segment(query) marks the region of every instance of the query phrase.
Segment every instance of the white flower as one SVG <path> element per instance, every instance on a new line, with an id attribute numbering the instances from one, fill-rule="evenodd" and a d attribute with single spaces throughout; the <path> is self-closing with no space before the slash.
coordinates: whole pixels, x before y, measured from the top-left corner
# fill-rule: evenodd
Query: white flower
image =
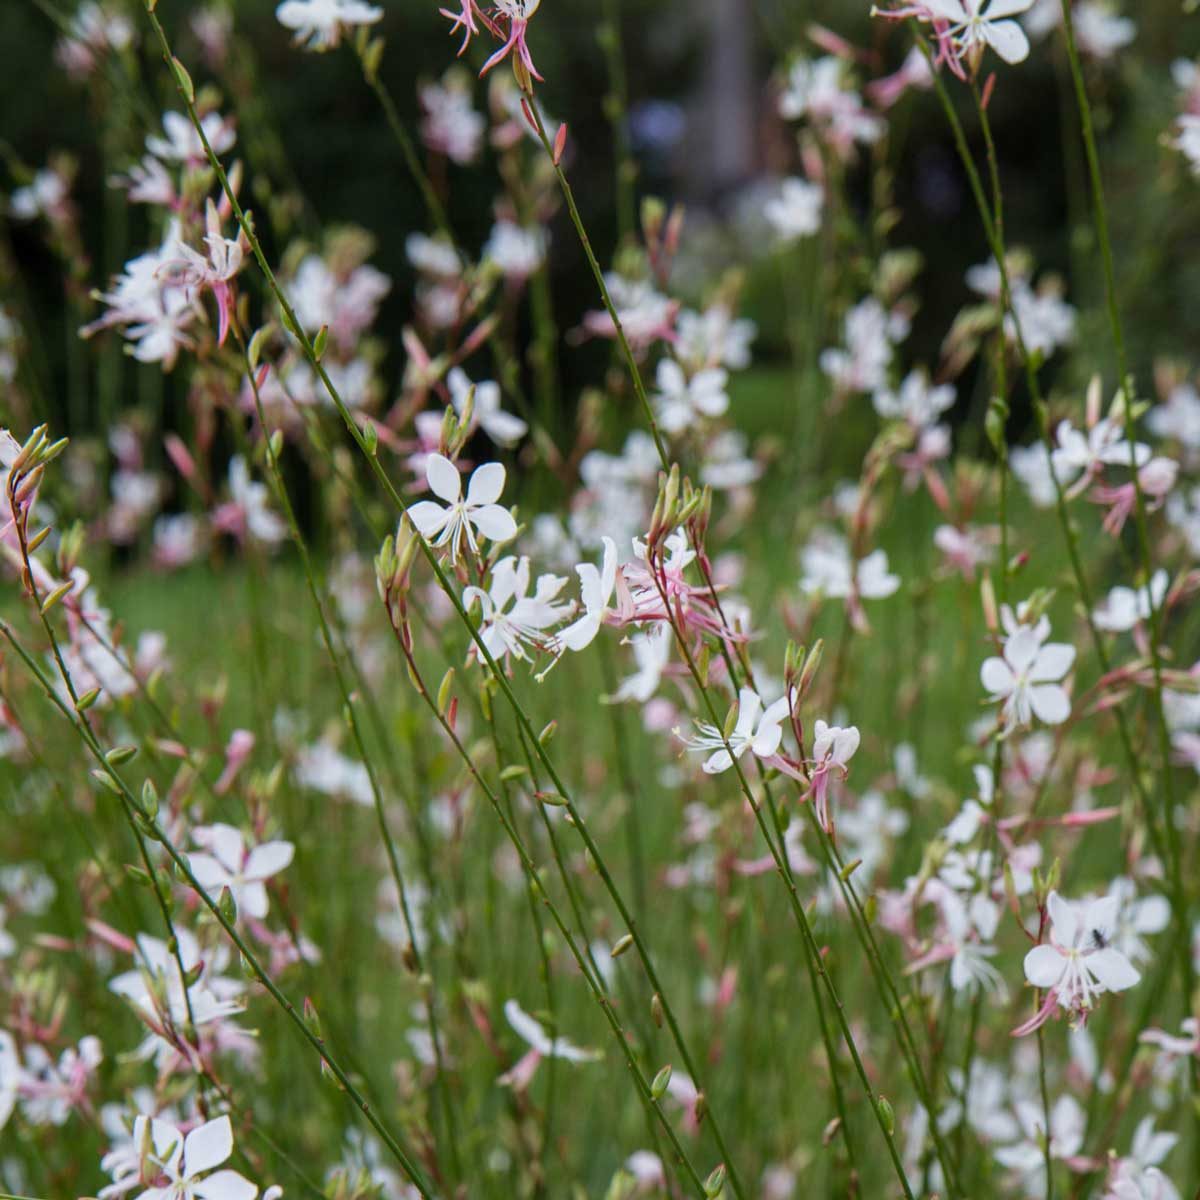
<path id="1" fill-rule="evenodd" d="M 465 410 L 469 390 L 474 386 L 473 421 L 497 446 L 512 447 L 529 431 L 526 422 L 502 409 L 500 387 L 496 381 L 487 380 L 474 384 L 460 367 L 454 367 L 448 375 L 447 382 L 455 411 L 461 416 Z"/>
<path id="2" fill-rule="evenodd" d="M 814 763 L 827 769 L 838 769 L 843 775 L 847 773 L 849 761 L 856 752 L 860 744 L 860 732 L 856 726 L 842 727 L 828 725 L 823 719 L 816 719 L 814 726 L 814 735 L 812 755 Z"/>
<path id="3" fill-rule="evenodd" d="M 737 724 L 727 738 L 712 724 L 697 721 L 698 734 L 684 741 L 689 750 L 713 750 L 702 769 L 709 774 L 721 773 L 732 766 L 735 758 L 740 758 L 748 749 L 760 758 L 769 758 L 778 750 L 782 737 L 781 723 L 789 714 L 790 704 L 786 695 L 764 709 L 761 697 L 750 688 L 742 687 L 739 692 Z"/>
<path id="4" fill-rule="evenodd" d="M 322 740 L 299 750 L 294 772 L 298 785 L 335 797 L 346 798 L 366 808 L 374 805 L 374 794 L 366 765 L 341 754 L 330 742 Z"/>
<path id="5" fill-rule="evenodd" d="M 1022 1098 L 1015 1105 L 1016 1116 L 1023 1139 L 1011 1145 L 998 1147 L 994 1153 L 997 1161 L 1021 1175 L 1025 1195 L 1031 1198 L 1045 1196 L 1048 1181 L 1045 1176 L 1046 1154 L 1043 1144 L 1045 1118 L 1042 1103 Z M 1057 1159 L 1068 1159 L 1077 1154 L 1083 1145 L 1086 1121 L 1083 1109 L 1071 1095 L 1063 1095 L 1054 1105 L 1050 1113 L 1050 1157 Z"/>
<path id="6" fill-rule="evenodd" d="M 692 427 L 700 417 L 719 417 L 728 410 L 729 400 L 725 390 L 728 378 L 726 370 L 719 368 L 705 368 L 688 379 L 679 363 L 669 358 L 664 358 L 658 365 L 656 379 L 659 392 L 654 399 L 660 424 L 667 433 L 678 434 Z"/>
<path id="7" fill-rule="evenodd" d="M 296 43 L 317 50 L 326 50 L 337 46 L 345 30 L 349 27 L 372 25 L 383 17 L 383 9 L 354 0 L 285 0 L 276 8 L 276 16 L 280 23 L 296 33 Z"/>
<path id="8" fill-rule="evenodd" d="M 1143 1117 L 1136 1128 L 1129 1155 L 1116 1161 L 1104 1200 L 1179 1200 L 1179 1192 L 1158 1167 L 1179 1140 L 1177 1133 L 1155 1131 L 1153 1117 Z"/>
<path id="9" fill-rule="evenodd" d="M 206 160 L 206 154 L 202 140 L 187 116 L 170 110 L 163 117 L 164 137 L 148 135 L 145 144 L 149 153 L 166 162 L 200 163 Z M 214 154 L 219 156 L 232 148 L 237 139 L 232 122 L 211 111 L 200 120 L 201 128 Z"/>
<path id="10" fill-rule="evenodd" d="M 483 248 L 482 257 L 484 261 L 494 263 L 508 279 L 522 280 L 533 274 L 544 262 L 546 251 L 546 232 L 541 226 L 526 228 L 509 221 L 501 220 L 494 226 Z"/>
<path id="11" fill-rule="evenodd" d="M 242 455 L 236 455 L 230 460 L 228 478 L 232 505 L 240 516 L 241 526 L 253 540 L 269 544 L 277 543 L 287 537 L 288 529 L 285 521 L 268 507 L 269 491 L 265 484 L 251 479 L 248 467 Z"/>
<path id="12" fill-rule="evenodd" d="M 669 660 L 673 638 L 673 631 L 668 623 L 662 622 L 649 632 L 630 638 L 638 671 L 622 681 L 612 699 L 615 703 L 632 700 L 645 704 L 653 697 L 658 688 L 664 668 Z"/>
<path id="13" fill-rule="evenodd" d="M 778 194 L 767 201 L 763 209 L 763 214 L 781 239 L 785 241 L 790 241 L 815 234 L 820 230 L 824 195 L 822 187 L 801 178 L 788 178 L 782 182 Z"/>
<path id="14" fill-rule="evenodd" d="M 1140 974 L 1124 955 L 1110 944 L 1116 929 L 1120 901 L 1118 896 L 1110 895 L 1084 903 L 1070 903 L 1052 891 L 1046 902 L 1051 921 L 1050 940 L 1030 950 L 1023 961 L 1026 979 L 1037 988 L 1054 989 L 1059 1007 L 1078 1013 L 1085 1013 L 1092 1008 L 1096 997 L 1107 991 L 1116 992 L 1125 990 L 1139 983 Z"/>
<path id="15" fill-rule="evenodd" d="M 15 1108 L 18 1092 L 18 1086 L 21 1070 L 20 1062 L 14 1039 L 8 1032 L 0 1029 L 0 1130 L 4 1127 Z"/>
<path id="16" fill-rule="evenodd" d="M 1094 622 L 1099 629 L 1109 632 L 1126 632 L 1133 629 L 1139 622 L 1147 621 L 1153 611 L 1160 608 L 1168 588 L 1169 578 L 1167 571 L 1159 569 L 1153 576 L 1149 585 L 1136 589 L 1120 586 L 1112 589 L 1104 601 L 1093 611 Z"/>
<path id="17" fill-rule="evenodd" d="M 1058 725 L 1070 716 L 1070 699 L 1060 683 L 1075 662 L 1075 648 L 1067 644 L 1043 644 L 1047 632 L 1041 627 L 1019 626 L 1004 640 L 1003 657 L 989 657 L 981 666 L 981 682 L 995 700 L 1003 700 L 1005 721 L 1011 725 L 1028 725 L 1034 715 L 1047 724 Z"/>
<path id="18" fill-rule="evenodd" d="M 884 598 L 893 594 L 900 586 L 900 578 L 889 571 L 886 552 L 879 548 L 855 563 L 846 540 L 837 534 L 818 532 L 810 541 L 803 552 L 801 588 L 809 594 L 817 593 L 828 598 L 845 598 L 855 594 L 864 599 Z"/>
<path id="19" fill-rule="evenodd" d="M 267 915 L 269 904 L 265 881 L 288 866 L 294 855 L 294 845 L 285 841 L 269 841 L 248 849 L 240 831 L 227 824 L 217 823 L 210 826 L 195 828 L 192 838 L 209 852 L 188 855 L 189 865 L 198 882 L 214 900 L 218 899 L 223 889 L 228 888 L 239 912 L 260 921 Z"/>
<path id="20" fill-rule="evenodd" d="M 558 633 L 552 641 L 551 648 L 556 655 L 568 649 L 578 651 L 587 647 L 597 636 L 609 607 L 615 586 L 617 569 L 617 550 L 612 538 L 603 537 L 604 553 L 602 567 L 598 569 L 593 563 L 579 563 L 575 569 L 580 581 L 580 591 L 584 612 L 576 621 Z"/>
<path id="21" fill-rule="evenodd" d="M 699 370 L 706 366 L 722 366 L 732 369 L 745 369 L 751 362 L 750 345 L 757 333 L 755 322 L 748 319 L 734 319 L 727 305 L 718 303 L 711 306 L 702 313 L 685 310 L 679 314 L 677 322 L 677 338 L 674 348 L 676 357 L 690 369 Z"/>
<path id="22" fill-rule="evenodd" d="M 575 1063 L 598 1061 L 603 1057 L 598 1051 L 576 1046 L 563 1036 L 549 1037 L 541 1023 L 524 1011 L 516 999 L 509 999 L 504 1006 L 504 1014 L 510 1026 L 530 1046 L 532 1054 L 540 1058 L 553 1058 Z"/>
<path id="23" fill-rule="evenodd" d="M 506 475 L 504 465 L 497 463 L 484 464 L 473 471 L 464 499 L 459 472 L 453 463 L 441 454 L 431 454 L 426 462 L 426 475 L 431 490 L 446 503 L 446 508 L 432 501 L 422 501 L 410 507 L 408 517 L 420 534 L 439 548 L 449 546 L 451 561 L 458 561 L 464 536 L 472 553 L 479 553 L 476 533 L 498 543 L 506 542 L 517 535 L 517 525 L 510 512 L 496 502 L 503 491 Z"/>
<path id="24" fill-rule="evenodd" d="M 1081 474 L 1090 475 L 1100 470 L 1104 464 L 1130 467 L 1135 460 L 1139 468 L 1150 459 L 1150 448 L 1138 442 L 1133 448 L 1124 440 L 1121 428 L 1108 417 L 1097 422 L 1086 434 L 1073 428 L 1069 421 L 1060 422 L 1056 431 L 1058 446 L 1052 453 L 1052 466 L 1060 481 L 1067 483 Z"/>
<path id="25" fill-rule="evenodd" d="M 496 659 L 508 654 L 526 660 L 525 645 L 541 645 L 546 630 L 560 622 L 570 611 L 571 605 L 553 602 L 568 581 L 563 577 L 546 574 L 537 579 L 534 596 L 527 595 L 530 584 L 530 561 L 528 557 L 505 556 L 494 565 L 489 591 L 474 586 L 464 589 L 463 604 L 468 609 L 478 602 L 483 618 L 479 634 L 489 653 Z"/>
<path id="26" fill-rule="evenodd" d="M 141 1178 L 152 1184 L 138 1195 L 137 1200 L 254 1200 L 259 1188 L 231 1169 L 213 1171 L 233 1153 L 233 1138 L 230 1118 L 226 1115 L 194 1128 L 185 1136 L 175 1127 L 166 1121 L 139 1115 L 135 1121 L 133 1139 L 141 1158 Z"/>
<path id="27" fill-rule="evenodd" d="M 936 422 L 937 418 L 954 405 L 956 398 L 955 388 L 952 384 L 933 385 L 924 371 L 913 371 L 906 376 L 897 392 L 887 387 L 874 392 L 873 402 L 876 412 L 883 418 L 905 420 L 914 430 L 922 430 Z"/>
<path id="28" fill-rule="evenodd" d="M 992 48 L 1006 63 L 1015 64 L 1023 61 L 1029 54 L 1029 42 L 1020 25 L 1010 18 L 1029 10 L 1034 0 L 921 0 L 920 5 L 933 19 L 949 23 L 943 36 L 952 39 L 961 57 L 986 46 Z"/>

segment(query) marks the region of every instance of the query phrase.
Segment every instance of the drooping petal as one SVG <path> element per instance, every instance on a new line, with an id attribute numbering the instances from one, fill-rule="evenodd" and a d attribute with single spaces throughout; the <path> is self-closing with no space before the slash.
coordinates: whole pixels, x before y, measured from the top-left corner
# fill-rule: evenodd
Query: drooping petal
<path id="1" fill-rule="evenodd" d="M 430 489 L 440 498 L 450 504 L 456 503 L 461 497 L 461 478 L 458 470 L 452 462 L 442 454 L 430 454 L 426 462 L 426 476 Z"/>
<path id="2" fill-rule="evenodd" d="M 728 750 L 721 748 L 713 753 L 703 764 L 703 772 L 710 774 L 722 773 L 732 765 L 733 759 Z"/>
<path id="3" fill-rule="evenodd" d="M 473 473 L 468 485 L 467 502 L 469 506 L 483 506 L 496 504 L 503 491 L 506 478 L 506 468 L 500 463 L 488 463 L 477 468 Z"/>
<path id="4" fill-rule="evenodd" d="M 1024 970 L 1027 980 L 1037 988 L 1048 988 L 1057 985 L 1062 977 L 1066 964 L 1065 958 L 1051 946 L 1043 944 L 1032 948 L 1026 955 L 1024 961 Z"/>

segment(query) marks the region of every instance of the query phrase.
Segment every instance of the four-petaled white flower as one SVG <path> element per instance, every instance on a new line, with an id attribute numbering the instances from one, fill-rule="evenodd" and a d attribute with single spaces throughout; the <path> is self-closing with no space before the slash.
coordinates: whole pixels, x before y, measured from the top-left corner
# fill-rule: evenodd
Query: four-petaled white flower
<path id="1" fill-rule="evenodd" d="M 134 1123 L 133 1140 L 140 1159 L 140 1177 L 150 1185 L 135 1200 L 254 1200 L 259 1188 L 231 1169 L 213 1170 L 229 1159 L 233 1150 L 233 1138 L 230 1118 L 226 1115 L 192 1129 L 186 1136 L 168 1121 L 139 1115 Z"/>
<path id="2" fill-rule="evenodd" d="M 569 614 L 571 606 L 566 603 L 553 603 L 568 580 L 563 577 L 545 573 L 537 579 L 534 594 L 528 595 L 530 583 L 530 561 L 528 557 L 507 556 L 494 564 L 489 591 L 474 586 L 464 589 L 463 604 L 468 609 L 478 602 L 483 618 L 479 634 L 489 653 L 495 658 L 510 655 L 523 660 L 527 658 L 525 645 L 540 645 L 545 639 L 544 632 Z"/>
<path id="3" fill-rule="evenodd" d="M 681 434 L 702 417 L 719 417 L 728 410 L 729 400 L 725 390 L 728 379 L 727 372 L 722 368 L 716 367 L 701 369 L 689 379 L 678 362 L 665 357 L 658 365 L 656 380 L 659 392 L 655 399 L 658 418 L 663 429 L 670 434 Z"/>
<path id="4" fill-rule="evenodd" d="M 1023 962 L 1027 980 L 1038 988 L 1054 990 L 1059 1007 L 1084 1015 L 1094 1006 L 1095 998 L 1103 993 L 1127 990 L 1139 982 L 1141 975 L 1124 955 L 1110 944 L 1116 930 L 1120 901 L 1118 896 L 1110 895 L 1084 903 L 1071 903 L 1052 891 L 1046 902 L 1051 921 L 1050 940 L 1029 950 Z"/>
<path id="5" fill-rule="evenodd" d="M 767 200 L 763 208 L 763 213 L 777 235 L 784 241 L 790 241 L 815 234 L 820 230 L 824 197 L 823 187 L 798 177 L 784 179 L 777 195 Z"/>
<path id="6" fill-rule="evenodd" d="M 188 855 L 189 865 L 197 880 L 213 899 L 217 899 L 224 888 L 228 888 L 239 912 L 260 921 L 267 915 L 269 903 L 264 881 L 288 867 L 294 855 L 294 845 L 285 841 L 268 841 L 247 850 L 245 840 L 239 830 L 227 824 L 217 823 L 210 826 L 196 828 L 192 835 L 194 841 L 208 852 Z"/>
<path id="7" fill-rule="evenodd" d="M 1120 586 L 1112 589 L 1103 603 L 1094 610 L 1094 621 L 1097 627 L 1108 632 L 1126 632 L 1132 630 L 1138 623 L 1148 620 L 1152 612 L 1160 608 L 1167 592 L 1169 577 L 1165 570 L 1158 570 L 1153 576 L 1149 585 L 1136 589 Z"/>
<path id="8" fill-rule="evenodd" d="M 920 0 L 914 7 L 935 22 L 947 22 L 947 27 L 939 36 L 939 42 L 950 41 L 959 58 L 982 52 L 985 47 L 990 47 L 1009 65 L 1023 62 L 1030 52 L 1028 38 L 1019 24 L 1011 18 L 1029 10 L 1034 0 Z"/>
<path id="9" fill-rule="evenodd" d="M 1045 724 L 1058 725 L 1070 716 L 1070 699 L 1060 682 L 1072 668 L 1076 650 L 1069 644 L 1043 643 L 1049 628 L 1040 623 L 1036 626 L 1020 625 L 1004 640 L 1003 657 L 989 657 L 981 666 L 981 681 L 994 700 L 1003 700 L 1003 712 L 1007 724 L 1019 726 L 1028 725 L 1035 714 Z"/>
<path id="10" fill-rule="evenodd" d="M 487 380 L 474 384 L 461 368 L 456 367 L 449 372 L 447 381 L 454 409 L 461 417 L 465 410 L 470 390 L 474 387 L 473 414 L 473 424 L 479 428 L 497 445 L 503 447 L 512 447 L 529 431 L 526 422 L 502 409 L 500 385 L 494 381 Z"/>
<path id="11" fill-rule="evenodd" d="M 426 462 L 426 475 L 431 490 L 446 503 L 446 508 L 432 501 L 422 501 L 408 508 L 409 519 L 420 534 L 439 548 L 450 546 L 450 560 L 458 561 L 464 536 L 472 554 L 479 554 L 477 533 L 497 543 L 509 541 L 517 535 L 517 524 L 509 511 L 497 503 L 505 484 L 506 472 L 502 463 L 483 464 L 472 473 L 465 498 L 458 469 L 449 459 L 440 454 L 431 454 Z"/>
<path id="12" fill-rule="evenodd" d="M 285 0 L 276 8 L 276 17 L 282 25 L 294 31 L 296 44 L 322 51 L 336 47 L 347 28 L 374 24 L 383 17 L 383 9 L 353 0 Z"/>
<path id="13" fill-rule="evenodd" d="M 726 770 L 749 749 L 759 758 L 768 758 L 775 754 L 782 740 L 782 722 L 788 715 L 790 708 L 788 697 L 782 697 L 764 709 L 761 697 L 753 689 L 742 687 L 739 693 L 737 723 L 727 739 L 721 730 L 706 722 L 697 722 L 698 733 L 684 742 L 689 750 L 713 750 L 702 769 L 709 774 L 721 773 Z"/>

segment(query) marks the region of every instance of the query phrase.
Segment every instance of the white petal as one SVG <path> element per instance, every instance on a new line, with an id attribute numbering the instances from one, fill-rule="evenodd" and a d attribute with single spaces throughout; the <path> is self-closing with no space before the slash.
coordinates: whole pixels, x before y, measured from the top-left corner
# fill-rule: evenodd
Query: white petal
<path id="1" fill-rule="evenodd" d="M 228 1169 L 217 1172 L 192 1185 L 192 1194 L 200 1200 L 254 1200 L 258 1192 L 258 1187 L 236 1172 Z"/>
<path id="2" fill-rule="evenodd" d="M 468 486 L 467 501 L 469 506 L 495 505 L 503 491 L 506 478 L 506 469 L 501 463 L 488 463 L 479 467 L 473 472 Z"/>
<path id="3" fill-rule="evenodd" d="M 984 688 L 994 696 L 1001 696 L 1008 695 L 1014 688 L 1014 676 L 1012 670 L 1003 659 L 996 657 L 990 657 L 981 665 L 980 678 Z"/>
<path id="4" fill-rule="evenodd" d="M 517 523 L 507 509 L 497 504 L 487 504 L 470 511 L 470 520 L 483 535 L 496 542 L 505 542 L 515 537 L 517 533 Z"/>
<path id="5" fill-rule="evenodd" d="M 1084 959 L 1086 967 L 1109 991 L 1118 992 L 1136 985 L 1141 980 L 1141 975 L 1121 953 L 1111 948 L 1107 948 L 1089 955 Z"/>
<path id="6" fill-rule="evenodd" d="M 1027 676 L 1031 682 L 1038 683 L 1062 680 L 1074 663 L 1076 654 L 1075 648 L 1068 644 L 1053 643 L 1044 645 L 1040 648 Z"/>
<path id="7" fill-rule="evenodd" d="M 996 52 L 1009 64 L 1018 64 L 1028 57 L 1030 47 L 1028 39 L 1020 25 L 1011 21 L 1002 21 L 996 24 L 985 24 L 983 28 L 983 36 Z"/>
<path id="8" fill-rule="evenodd" d="M 426 476 L 430 488 L 438 497 L 451 504 L 455 503 L 461 498 L 461 478 L 458 470 L 450 460 L 441 454 L 431 454 L 426 461 Z"/>
<path id="9" fill-rule="evenodd" d="M 1062 977 L 1066 963 L 1065 958 L 1050 945 L 1040 945 L 1031 949 L 1026 955 L 1024 961 L 1024 969 L 1027 980 L 1036 987 L 1047 988 L 1055 986 Z"/>
<path id="10" fill-rule="evenodd" d="M 451 510 L 446 509 L 432 501 L 422 501 L 408 507 L 409 520 L 422 536 L 428 539 L 437 535 L 445 526 L 451 515 Z"/>
<path id="11" fill-rule="evenodd" d="M 1056 891 L 1051 891 L 1047 901 L 1047 908 L 1052 923 L 1054 937 L 1059 944 L 1065 947 L 1074 946 L 1079 930 L 1077 912 L 1070 902 L 1063 899 Z"/>
<path id="12" fill-rule="evenodd" d="M 1062 724 L 1070 715 L 1071 708 L 1070 701 L 1065 690 L 1056 684 L 1040 684 L 1028 688 L 1028 699 L 1033 712 L 1040 720 L 1049 725 Z"/>
<path id="13" fill-rule="evenodd" d="M 233 1151 L 233 1138 L 230 1118 L 226 1115 L 205 1124 L 191 1131 L 184 1140 L 184 1162 L 185 1178 L 192 1178 L 202 1172 L 211 1170 L 228 1159 Z"/>
<path id="14" fill-rule="evenodd" d="M 292 862 L 295 851 L 294 845 L 285 841 L 271 841 L 255 847 L 250 853 L 243 871 L 243 876 L 248 879 L 265 879 L 283 870 Z"/>
<path id="15" fill-rule="evenodd" d="M 726 749 L 722 748 L 712 754 L 703 765 L 704 773 L 713 774 L 724 772 L 731 766 L 733 761 L 732 757 Z"/>
<path id="16" fill-rule="evenodd" d="M 230 877 L 229 872 L 210 854 L 187 854 L 189 868 L 199 884 L 207 891 L 212 891 L 226 884 Z"/>

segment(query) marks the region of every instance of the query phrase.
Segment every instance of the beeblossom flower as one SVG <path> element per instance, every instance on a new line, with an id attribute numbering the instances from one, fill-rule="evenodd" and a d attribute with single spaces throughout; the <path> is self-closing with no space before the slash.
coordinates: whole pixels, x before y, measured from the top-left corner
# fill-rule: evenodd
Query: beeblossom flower
<path id="1" fill-rule="evenodd" d="M 226 1115 L 193 1128 L 186 1136 L 175 1126 L 164 1120 L 139 1115 L 135 1122 L 133 1137 L 140 1156 L 140 1178 L 148 1185 L 134 1200 L 254 1200 L 258 1193 L 256 1186 L 232 1169 L 214 1170 L 232 1156 L 234 1143 L 230 1118 Z"/>
<path id="2" fill-rule="evenodd" d="M 506 471 L 502 464 L 490 463 L 480 466 L 473 472 L 464 498 L 460 474 L 455 464 L 441 454 L 431 454 L 426 463 L 426 476 L 430 489 L 445 503 L 445 507 L 433 501 L 422 501 L 409 507 L 408 518 L 420 534 L 439 548 L 449 547 L 451 562 L 459 559 L 464 538 L 472 554 L 479 554 L 477 535 L 501 544 L 517 536 L 517 524 L 509 511 L 497 503 L 505 485 Z"/>
<path id="3" fill-rule="evenodd" d="M 195 828 L 192 833 L 193 840 L 207 852 L 188 854 L 189 865 L 197 880 L 213 900 L 217 900 L 227 887 L 239 912 L 260 921 L 267 915 L 269 904 L 265 881 L 286 868 L 293 860 L 295 848 L 291 843 L 279 840 L 265 842 L 248 848 L 245 839 L 239 830 L 227 824 L 217 823 L 210 826 Z"/>
<path id="4" fill-rule="evenodd" d="M 1165 570 L 1160 569 L 1154 573 L 1149 584 L 1136 589 L 1120 586 L 1113 588 L 1103 602 L 1094 610 L 1093 618 L 1097 628 L 1109 632 L 1129 632 L 1139 623 L 1147 621 L 1153 612 L 1161 608 L 1168 589 L 1169 577 Z"/>
<path id="5" fill-rule="evenodd" d="M 603 540 L 603 560 L 600 568 L 589 562 L 579 563 L 575 569 L 580 581 L 580 596 L 584 611 L 572 624 L 562 630 L 551 640 L 550 647 L 557 656 L 567 650 L 578 651 L 587 647 L 596 637 L 609 610 L 616 583 L 618 560 L 616 545 L 607 535 Z"/>
<path id="6" fill-rule="evenodd" d="M 500 386 L 496 381 L 486 380 L 474 384 L 460 367 L 454 367 L 448 375 L 447 381 L 454 409 L 461 417 L 465 411 L 468 395 L 474 387 L 473 416 L 473 427 L 478 427 L 498 446 L 507 448 L 515 445 L 529 431 L 526 422 L 503 410 Z"/>
<path id="7" fill-rule="evenodd" d="M 294 31 L 296 44 L 314 50 L 325 51 L 336 47 L 347 29 L 377 23 L 383 16 L 383 9 L 355 0 L 283 0 L 276 9 L 276 18 L 285 27 Z"/>
<path id="8" fill-rule="evenodd" d="M 850 761 L 859 747 L 861 739 L 860 732 L 856 726 L 843 727 L 830 725 L 822 719 L 817 719 L 814 724 L 810 776 L 810 795 L 814 805 L 814 811 L 822 826 L 828 831 L 832 828 L 828 810 L 828 795 L 831 779 L 836 776 L 843 779 L 848 775 Z"/>
<path id="9" fill-rule="evenodd" d="M 1085 1019 L 1101 993 L 1125 991 L 1139 982 L 1141 975 L 1125 956 L 1110 944 L 1116 931 L 1120 899 L 1112 894 L 1086 902 L 1068 902 L 1054 890 L 1047 899 L 1047 910 L 1051 922 L 1048 941 L 1032 948 L 1024 959 L 1025 976 L 1035 987 L 1052 991 L 1059 1007 Z"/>
<path id="10" fill-rule="evenodd" d="M 775 232 L 782 241 L 788 242 L 815 234 L 820 230 L 824 196 L 823 188 L 819 185 L 800 178 L 787 178 L 781 183 L 778 194 L 768 199 L 763 209 L 763 214 Z"/>
<path id="11" fill-rule="evenodd" d="M 727 738 L 721 730 L 708 722 L 696 722 L 698 733 L 684 741 L 689 750 L 712 752 L 702 766 L 706 774 L 718 774 L 728 769 L 749 750 L 759 758 L 769 758 L 775 754 L 782 740 L 782 723 L 790 713 L 789 697 L 783 697 L 764 708 L 762 698 L 752 689 L 743 686 L 739 692 L 737 722 Z"/>
<path id="12" fill-rule="evenodd" d="M 917 0 L 889 10 L 873 10 L 879 15 L 896 19 L 913 18 L 932 25 L 938 48 L 937 62 L 945 62 L 959 78 L 966 78 L 963 62 L 967 62 L 973 73 L 985 48 L 991 48 L 1010 66 L 1024 61 L 1029 52 L 1029 41 L 1020 24 L 1012 19 L 1030 8 L 1035 0 Z"/>
<path id="13" fill-rule="evenodd" d="M 1074 664 L 1075 650 L 1070 644 L 1045 643 L 1049 623 L 1040 623 L 1036 626 L 1020 625 L 1004 639 L 1001 657 L 992 656 L 982 663 L 980 679 L 994 700 L 1002 700 L 1005 723 L 1010 726 L 1027 726 L 1035 715 L 1046 724 L 1058 725 L 1070 716 L 1070 700 L 1061 682 Z"/>
<path id="14" fill-rule="evenodd" d="M 692 427 L 699 419 L 720 417 L 728 410 L 729 400 L 726 390 L 728 375 L 723 368 L 704 368 L 689 379 L 678 362 L 671 358 L 663 358 L 658 365 L 656 379 L 658 390 L 654 400 L 660 426 L 669 434 L 679 434 Z"/>
<path id="15" fill-rule="evenodd" d="M 508 1072 L 501 1077 L 500 1082 L 520 1090 L 527 1087 L 542 1058 L 552 1058 L 576 1064 L 601 1060 L 602 1056 L 598 1051 L 577 1046 L 562 1036 L 549 1037 L 541 1023 L 526 1012 L 515 999 L 509 999 L 504 1006 L 504 1014 L 510 1026 L 531 1048 Z"/>
<path id="16" fill-rule="evenodd" d="M 150 154 L 165 162 L 195 165 L 208 161 L 204 144 L 188 116 L 174 111 L 167 111 L 162 120 L 164 135 L 147 135 L 145 145 Z M 201 129 L 214 154 L 220 156 L 232 148 L 237 140 L 232 120 L 222 118 L 218 113 L 210 112 L 200 119 Z"/>
<path id="17" fill-rule="evenodd" d="M 471 585 L 463 591 L 463 605 L 468 610 L 478 603 L 483 617 L 478 632 L 489 654 L 498 659 L 508 655 L 523 660 L 527 659 L 526 646 L 542 646 L 548 639 L 547 631 L 562 621 L 571 612 L 572 604 L 555 602 L 567 581 L 564 577 L 548 574 L 538 576 L 533 595 L 529 595 L 531 578 L 529 557 L 505 556 L 493 566 L 488 591 Z"/>

